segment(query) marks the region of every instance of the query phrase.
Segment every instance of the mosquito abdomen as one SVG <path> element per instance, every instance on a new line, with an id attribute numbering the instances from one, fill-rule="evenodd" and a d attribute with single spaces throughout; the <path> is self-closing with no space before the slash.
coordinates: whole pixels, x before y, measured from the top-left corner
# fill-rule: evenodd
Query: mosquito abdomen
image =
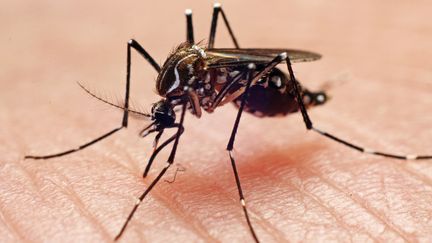
<path id="1" fill-rule="evenodd" d="M 299 106 L 296 100 L 292 84 L 284 73 L 276 68 L 264 78 L 258 84 L 251 87 L 244 108 L 245 111 L 259 117 L 265 117 L 282 116 L 299 111 Z M 300 83 L 298 83 L 302 92 L 303 102 L 307 108 L 314 106 L 324 104 L 327 100 L 327 95 L 323 92 L 312 92 L 302 87 Z M 243 95 L 237 98 L 234 103 L 238 108 L 240 104 Z"/>

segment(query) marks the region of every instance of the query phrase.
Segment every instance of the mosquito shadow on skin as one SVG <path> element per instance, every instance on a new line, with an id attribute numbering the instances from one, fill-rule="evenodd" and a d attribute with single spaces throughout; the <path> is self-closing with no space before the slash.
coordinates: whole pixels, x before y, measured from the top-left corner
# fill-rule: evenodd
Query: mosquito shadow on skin
<path id="1" fill-rule="evenodd" d="M 236 160 L 242 183 L 247 184 L 252 184 L 247 181 L 258 181 L 262 185 L 274 186 L 274 176 L 279 171 L 287 171 L 303 166 L 328 148 L 324 145 L 314 142 L 309 142 L 290 146 L 285 148 L 281 146 L 267 150 L 264 152 L 258 152 L 254 155 L 242 156 L 241 150 L 236 151 Z M 218 166 L 210 173 L 203 175 L 193 169 L 193 163 L 182 163 L 183 166 L 187 164 L 185 171 L 179 171 L 174 183 L 168 183 L 161 180 L 155 188 L 157 197 L 165 197 L 169 198 L 174 195 L 185 195 L 189 194 L 189 201 L 193 201 L 196 205 L 204 205 L 208 204 L 209 200 L 207 195 L 225 195 L 229 198 L 236 196 L 235 187 L 235 182 L 233 176 L 227 152 L 226 159 L 214 161 L 210 163 L 219 163 L 224 166 Z M 141 172 L 136 174 L 135 180 L 140 183 L 135 184 L 138 193 L 151 182 L 153 178 L 157 173 L 153 172 L 148 178 L 143 179 Z M 232 186 L 233 194 L 227 193 L 221 184 L 215 182 L 221 178 L 228 179 Z M 173 166 L 170 174 L 162 179 L 172 180 L 177 166 Z M 186 159 L 178 157 L 178 160 Z M 131 173 L 128 169 L 125 172 Z M 182 203 L 176 202 L 180 205 Z"/>
<path id="2" fill-rule="evenodd" d="M 283 174 L 291 170 L 297 170 L 307 164 L 311 161 L 316 161 L 316 157 L 320 155 L 321 152 L 327 150 L 326 146 L 315 142 L 309 142 L 291 146 L 285 149 L 282 147 L 273 148 L 267 152 L 248 156 L 241 156 L 241 151 L 237 151 L 237 165 L 242 184 L 251 186 L 259 180 L 259 187 L 274 187 L 275 180 L 282 179 Z M 226 160 L 211 162 L 214 163 L 225 163 L 225 165 L 219 167 L 211 173 L 210 177 L 192 173 L 193 169 L 187 170 L 177 178 L 174 184 L 165 183 L 161 183 L 159 189 L 164 195 L 185 194 L 189 194 L 192 190 L 193 200 L 188 199 L 198 205 L 207 205 L 209 199 L 206 195 L 224 195 L 228 198 L 236 197 L 235 187 L 235 183 L 230 166 L 228 155 Z M 227 188 L 222 187 L 219 183 L 214 183 L 221 178 L 228 179 L 232 183 L 229 189 L 233 193 L 226 193 Z M 305 176 L 310 176 L 306 173 Z"/>

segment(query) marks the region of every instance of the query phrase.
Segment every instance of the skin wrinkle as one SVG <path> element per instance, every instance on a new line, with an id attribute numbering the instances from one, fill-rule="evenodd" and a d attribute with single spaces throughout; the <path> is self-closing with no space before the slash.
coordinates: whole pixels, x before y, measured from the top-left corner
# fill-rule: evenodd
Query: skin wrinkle
<path id="1" fill-rule="evenodd" d="M 183 221 L 187 222 L 186 219 L 192 215 L 190 215 L 186 216 L 179 208 L 178 203 L 177 203 L 173 206 L 169 203 L 176 202 L 173 199 L 166 196 L 160 191 L 163 189 L 158 188 L 153 191 L 151 195 L 155 200 L 160 202 L 167 206 L 166 208 L 167 208 L 174 214 L 179 216 L 177 217 Z M 212 242 L 216 241 L 214 238 L 205 231 L 205 227 L 201 224 L 196 222 L 200 221 L 195 220 L 193 224 L 192 225 L 186 224 L 189 228 L 193 229 L 196 232 L 204 239 L 211 240 Z M 148 177 L 143 181 L 147 184 L 150 184 L 153 179 L 150 174 L 150 177 Z M 137 175 L 131 171 L 131 176 L 136 176 L 139 180 L 143 177 L 139 174 Z M 142 189 L 143 190 L 149 186 L 145 185 Z M 127 209 L 131 208 L 132 206 L 133 205 L 128 205 Z M 141 191 L 137 193 L 141 193 L 143 191 Z M 137 223 L 136 221 L 133 222 Z M 140 209 L 139 207 L 138 210 Z"/>
<path id="2" fill-rule="evenodd" d="M 310 198 L 327 211 L 331 213 L 337 222 L 347 231 L 351 234 L 358 231 L 358 229 L 351 229 L 349 228 L 353 226 L 347 226 L 343 219 L 339 216 L 338 216 L 337 212 L 318 199 L 318 197 L 313 194 L 301 189 L 301 188 L 290 182 L 291 183 L 286 183 L 293 187 L 298 191 L 302 192 L 307 196 Z M 308 167 L 304 166 L 300 166 L 298 165 L 294 168 L 302 169 L 305 171 L 311 172 L 310 170 L 306 169 Z M 378 239 L 370 234 L 369 232 L 362 231 L 375 241 L 378 241 Z M 314 173 L 311 173 L 317 176 L 318 178 L 322 179 L 322 178 Z"/>
<path id="3" fill-rule="evenodd" d="M 404 201 L 400 202 L 396 202 L 391 196 L 395 194 L 395 191 L 399 190 L 399 187 L 394 188 L 390 187 L 394 184 L 391 182 L 395 182 L 402 180 L 398 177 L 386 177 L 384 181 L 388 181 L 387 186 L 393 189 L 388 191 L 390 195 L 387 197 L 389 200 L 392 199 L 388 205 L 391 206 L 399 212 L 399 214 L 404 215 L 406 219 L 406 221 L 397 220 L 397 224 L 401 226 L 404 225 L 409 234 L 415 237 L 415 232 L 419 230 L 414 228 L 412 224 L 417 225 L 420 223 L 415 221 L 415 217 L 407 217 L 411 216 L 411 212 L 407 210 L 404 206 L 405 203 L 409 203 L 411 201 L 417 201 L 418 204 L 423 204 L 426 202 L 419 202 L 417 197 L 413 197 L 420 193 L 424 193 L 427 194 L 429 199 L 431 198 L 431 192 L 430 187 L 426 190 L 427 185 L 420 187 L 411 193 L 406 192 L 397 196 L 401 197 Z M 414 183 L 408 181 L 406 186 L 414 188 Z M 406 177 L 410 180 L 417 182 L 416 178 Z M 425 211 L 422 207 L 417 211 Z M 430 205 L 428 200 L 425 198 L 427 200 L 426 205 Z M 389 215 L 393 216 L 391 210 Z"/>
<path id="4" fill-rule="evenodd" d="M 353 229 L 351 229 L 345 224 L 343 219 L 336 213 L 336 211 L 331 208 L 320 201 L 319 200 L 317 197 L 310 193 L 304 190 L 301 190 L 301 188 L 292 183 L 287 183 L 298 191 L 302 193 L 311 199 L 315 202 L 321 207 L 331 214 L 338 224 L 339 225 L 344 229 L 351 235 L 352 235 Z M 375 240 L 373 236 L 372 236 L 367 232 L 363 232 L 366 234 L 370 237 L 370 238 Z"/>
<path id="5" fill-rule="evenodd" d="M 0 209 L 1 219 L 4 220 L 5 224 L 4 225 L 6 226 L 10 233 L 23 241 L 28 240 L 28 236 L 21 228 L 20 230 L 19 224 L 20 223 L 16 222 L 16 217 L 13 217 L 13 213 L 7 213 L 6 211 L 7 207 L 6 206 L 7 204 L 1 200 L 0 201 Z"/>
<path id="6" fill-rule="evenodd" d="M 350 229 L 350 226 L 347 226 L 347 225 L 342 218 L 336 211 L 327 205 L 322 202 L 314 195 L 313 194 L 301 189 L 301 188 L 297 186 L 293 183 L 286 183 L 293 187 L 298 191 L 303 193 L 310 198 L 315 202 L 321 207 L 331 214 L 338 224 L 348 232 L 352 237 L 353 232 L 358 232 L 358 230 L 354 229 Z M 375 241 L 377 241 L 376 237 L 373 237 L 369 232 L 365 232 L 363 229 L 361 232 L 366 234 L 367 235 L 372 239 Z"/>
<path id="7" fill-rule="evenodd" d="M 69 185 L 68 187 L 64 187 L 58 183 L 52 180 L 48 180 L 61 190 L 63 194 L 69 197 L 71 202 L 72 201 L 76 203 L 75 207 L 78 208 L 82 215 L 90 221 L 95 227 L 98 232 L 100 232 L 104 240 L 109 241 L 111 238 L 110 234 L 103 228 L 101 224 L 94 215 L 94 214 L 87 210 L 85 204 L 76 192 L 73 190 L 70 182 L 66 176 L 61 174 L 54 166 L 50 166 L 50 168 L 56 172 L 56 174 L 60 176 L 67 185 Z"/>
<path id="8" fill-rule="evenodd" d="M 192 218 L 192 219 L 193 223 L 189 224 L 186 223 L 189 227 L 199 234 L 201 237 L 207 241 L 213 242 L 217 242 L 217 239 L 216 239 L 212 236 L 205 230 L 205 226 L 197 220 L 193 220 L 194 219 L 193 215 L 186 215 L 181 209 L 178 202 L 175 200 L 166 196 L 162 193 L 158 193 L 158 197 L 157 200 L 161 202 L 169 208 L 171 212 L 179 217 L 177 218 L 183 219 L 183 221 L 187 222 L 186 219 L 188 218 Z M 174 202 L 174 206 L 170 203 Z M 158 191 L 161 190 L 160 188 Z"/>
<path id="9" fill-rule="evenodd" d="M 281 232 L 266 221 L 261 219 L 263 217 L 259 217 L 257 212 L 254 210 L 253 206 L 249 208 L 248 208 L 251 215 L 253 220 L 255 220 L 256 224 L 260 225 L 262 229 L 265 229 L 273 237 L 279 242 L 284 239 L 283 235 Z M 239 199 L 234 198 L 234 196 L 226 190 L 220 190 L 224 187 L 219 186 L 215 186 L 216 189 L 217 187 L 217 191 L 219 191 L 223 192 L 223 196 L 233 202 L 233 205 L 238 205 L 240 209 L 240 204 L 238 200 Z M 191 169 L 189 167 L 188 172 L 189 176 L 193 175 L 191 176 L 197 177 L 196 173 L 190 173 Z M 244 222 L 245 231 L 247 228 L 246 222 Z M 241 211 L 239 211 L 240 216 L 242 216 Z M 250 205 L 249 201 L 247 201 L 247 204 Z M 204 179 L 204 176 L 200 178 Z M 234 187 L 236 185 L 233 185 L 233 189 Z"/>
<path id="10" fill-rule="evenodd" d="M 91 221 L 99 221 L 93 217 L 91 213 L 87 210 L 85 210 L 84 203 L 79 198 L 73 191 L 65 189 L 56 183 L 51 182 L 60 188 L 67 194 L 80 201 L 77 206 L 83 214 L 87 216 Z M 170 204 L 166 202 L 169 198 L 158 192 L 160 190 L 154 190 L 151 196 L 157 201 L 162 202 L 165 206 Z M 189 227 L 191 228 L 205 239 L 212 239 L 212 241 L 216 241 L 212 237 L 207 234 L 205 230 L 200 229 L 195 222 L 194 227 Z M 99 226 L 97 230 L 102 230 L 105 240 L 110 241 L 112 237 L 112 235 Z M 179 211 L 174 209 L 173 207 L 169 207 L 165 207 L 169 209 L 173 214 L 180 215 L 176 218 L 182 219 L 186 219 L 185 215 L 179 214 Z M 131 177 L 136 176 L 135 172 L 128 168 L 120 165 L 123 169 L 128 171 Z M 147 178 L 149 184 L 153 178 Z M 127 209 L 129 209 L 131 205 L 127 205 Z M 55 173 L 57 174 L 61 176 L 61 173 Z M 67 177 L 62 176 L 63 179 Z M 140 175 L 138 178 L 142 178 Z M 71 191 L 68 193 L 65 191 Z M 146 185 L 144 188 L 148 186 Z M 122 219 L 123 221 L 123 216 Z M 99 225 L 101 224 L 96 224 Z"/>
<path id="11" fill-rule="evenodd" d="M 35 175 L 34 177 L 30 171 L 29 173 L 29 169 L 24 166 L 20 163 L 15 163 L 14 166 L 18 166 L 18 169 L 25 174 L 27 178 L 22 178 L 22 179 L 27 182 L 28 181 L 32 182 L 30 184 L 34 190 L 34 191 L 37 195 L 37 197 L 40 201 L 41 202 L 46 203 L 47 201 L 47 197 L 43 195 L 43 187 L 39 187 L 41 184 L 40 180 L 37 179 Z M 28 235 L 26 234 L 21 234 L 26 236 Z M 33 195 L 31 196 L 35 198 L 35 196 Z M 28 192 L 25 193 L 28 194 Z M 26 180 L 29 179 L 31 180 Z"/>
<path id="12" fill-rule="evenodd" d="M 3 206 L 1 204 L 1 199 L 0 201 L 0 218 L 3 223 L 3 225 L 5 225 L 7 229 L 11 234 L 13 236 L 17 239 L 15 240 L 24 241 L 25 239 L 24 234 L 13 222 L 9 216 L 7 216 L 3 210 Z"/>
<path id="13" fill-rule="evenodd" d="M 272 233 L 276 234 L 278 239 L 280 240 L 283 239 L 280 235 L 275 228 L 273 228 L 265 222 L 262 222 L 258 221 L 256 222 L 262 226 L 262 228 L 266 228 L 268 230 L 272 231 Z M 219 189 L 215 191 L 220 191 L 223 193 L 218 195 L 220 195 L 226 196 L 224 197 L 228 199 L 234 203 L 236 203 L 233 205 L 239 205 L 239 202 L 232 197 L 230 197 L 226 191 L 227 190 L 218 190 L 222 188 L 223 187 L 218 186 L 214 186 L 217 184 L 214 184 L 213 187 Z M 194 171 L 190 168 L 188 168 L 187 172 L 189 173 L 188 178 L 195 177 L 195 178 L 199 178 L 201 180 L 206 178 L 203 177 L 197 177 L 197 174 L 192 172 Z M 239 211 L 235 213 L 240 217 L 242 216 L 240 209 Z M 176 206 L 178 208 L 180 207 L 177 205 L 184 205 L 182 204 L 177 203 Z M 247 229 L 247 227 L 245 224 L 245 228 Z M 181 212 L 181 210 L 178 211 Z"/>
<path id="14" fill-rule="evenodd" d="M 388 160 L 384 160 L 384 163 L 391 165 L 394 165 L 405 171 L 409 173 L 430 186 L 432 186 L 432 178 L 431 178 L 419 173 L 420 172 L 416 172 L 411 168 L 407 166 L 410 164 L 414 163 L 418 163 L 420 162 L 412 161 L 406 161 Z M 383 144 L 383 149 L 386 151 L 391 151 L 392 147 L 390 141 L 387 141 L 383 142 L 381 141 L 385 139 L 380 139 L 380 142 L 384 143 Z M 365 134 L 360 131 L 356 134 L 356 139 L 360 141 L 368 138 L 369 137 L 363 135 Z M 355 122 L 352 127 L 360 127 L 360 125 L 364 125 L 359 122 Z M 375 160 L 379 160 L 380 158 L 373 156 L 372 156 Z M 353 151 L 353 153 L 359 153 L 357 152 Z M 372 155 L 363 155 L 366 156 L 370 156 Z M 385 148 L 390 148 L 388 149 Z"/>
<path id="15" fill-rule="evenodd" d="M 38 181 L 41 181 L 37 179 L 36 176 L 31 173 L 27 167 L 20 163 L 15 163 L 14 165 L 18 167 L 25 175 L 29 180 L 31 183 L 32 187 L 37 194 L 37 196 L 43 200 L 44 200 L 44 197 L 42 193 L 41 195 L 41 191 L 39 186 L 40 182 Z M 26 179 L 25 181 L 27 181 Z"/>
<path id="16" fill-rule="evenodd" d="M 379 176 L 380 181 L 380 185 L 384 193 L 384 200 L 385 198 L 384 202 L 387 209 L 390 209 L 391 208 L 389 204 L 389 200 L 387 199 L 387 195 L 386 195 L 388 191 L 388 189 L 386 185 L 384 176 L 382 175 Z"/>
<path id="17" fill-rule="evenodd" d="M 204 228 L 201 224 L 197 223 L 193 223 L 193 225 L 187 224 L 183 225 L 179 225 L 176 227 L 181 227 L 188 228 L 194 231 L 201 239 L 205 239 L 207 243 L 208 242 L 217 242 L 217 240 L 204 230 Z M 160 202 L 166 206 L 170 204 L 167 201 L 169 202 L 168 197 L 162 196 L 161 195 L 163 194 L 159 193 L 155 193 L 158 195 L 154 196 L 152 196 L 156 199 L 154 200 Z M 186 219 L 191 216 L 190 215 L 186 215 L 181 213 L 181 211 L 174 209 L 170 207 L 166 207 L 175 215 L 177 215 L 181 217 L 182 221 L 186 221 Z M 142 222 L 137 222 L 137 220 L 132 224 L 135 224 L 135 226 L 130 226 L 136 229 L 132 229 L 133 230 L 137 231 L 136 228 L 143 228 L 141 227 L 136 227 L 144 224 L 140 223 Z M 142 236 L 141 239 L 145 239 L 146 237 L 143 232 L 138 231 Z M 131 206 L 132 205 L 129 205 L 128 211 Z M 123 223 L 124 219 L 120 222 Z"/>
<path id="18" fill-rule="evenodd" d="M 142 168 L 139 167 L 140 163 L 134 159 L 132 155 L 126 151 L 125 152 L 124 145 L 122 145 L 114 142 L 110 142 L 114 148 L 120 149 L 121 152 L 122 150 L 122 155 L 126 156 L 127 157 L 126 159 L 127 161 L 123 163 L 116 163 L 119 167 L 120 168 L 127 170 L 130 174 L 132 176 L 136 175 L 136 171 L 138 171 Z M 112 154 L 109 155 L 105 153 L 101 153 L 104 160 L 108 160 L 108 159 L 112 160 Z M 122 162 L 123 161 L 125 159 L 121 158 Z M 114 155 L 118 157 L 118 154 Z"/>
<path id="19" fill-rule="evenodd" d="M 389 211 L 387 214 L 384 210 L 383 213 L 385 215 L 389 215 L 390 218 L 391 214 L 391 207 L 388 207 Z M 381 165 L 383 163 L 381 162 L 376 162 L 373 164 L 377 165 Z M 391 195 L 394 195 L 394 192 L 398 192 L 398 190 L 393 188 L 393 194 Z M 399 224 L 404 222 L 405 220 L 410 220 L 408 219 L 403 219 L 404 221 L 399 221 L 398 220 Z M 392 178 L 393 177 L 385 177 L 384 179 L 388 180 Z M 413 237 L 415 237 L 415 234 L 413 233 L 408 233 Z M 401 173 L 397 173 L 398 175 L 399 176 L 394 178 L 399 178 L 400 174 Z M 417 192 L 412 192 L 413 195 L 417 194 L 415 193 Z M 404 194 L 400 195 L 396 195 L 399 196 L 403 196 Z M 409 208 L 408 204 L 407 206 L 407 210 Z M 399 169 L 397 169 L 393 171 L 395 171 L 395 172 Z M 389 197 L 385 197 L 386 200 Z M 420 210 L 425 210 L 421 208 L 420 208 Z M 421 231 L 417 233 L 421 233 L 423 231 Z M 391 218 L 388 219 L 391 221 Z M 407 194 L 405 195 L 409 195 L 411 194 Z M 426 192 L 430 192 L 430 189 L 429 191 Z M 384 192 L 387 193 L 388 191 Z M 370 167 L 375 167 L 373 166 L 372 166 Z M 412 178 L 408 177 L 409 178 L 411 179 Z M 390 185 L 392 184 L 390 183 L 389 183 Z M 401 186 L 403 186 L 402 184 Z M 409 186 L 408 184 L 407 186 Z M 413 184 L 412 186 L 414 186 Z M 423 189 L 422 191 L 424 191 Z M 366 198 L 365 200 L 367 200 Z M 400 213 L 402 213 L 401 211 Z M 380 177 L 381 179 L 381 176 Z"/>
<path id="20" fill-rule="evenodd" d="M 366 210 L 377 219 L 381 222 L 387 227 L 396 233 L 402 238 L 406 241 L 411 242 L 415 240 L 408 234 L 401 229 L 400 229 L 393 224 L 392 224 L 390 220 L 384 216 L 380 216 L 380 213 L 370 206 L 368 204 L 364 199 L 360 197 L 355 194 L 350 193 L 347 189 L 337 185 L 335 183 L 328 179 L 322 176 L 316 171 L 309 169 L 303 168 L 306 170 L 308 170 L 313 173 L 329 185 L 341 192 L 345 194 L 348 198 L 352 199 L 355 203 L 359 205 Z"/>
<path id="21" fill-rule="evenodd" d="M 167 205 L 170 205 L 167 201 L 172 202 L 173 202 L 171 198 L 171 201 L 170 201 L 169 197 L 166 196 L 159 191 L 162 189 L 155 189 L 152 193 L 151 195 L 155 200 L 160 202 L 167 206 L 166 208 L 168 208 L 173 214 L 178 215 L 179 220 L 180 219 L 185 219 L 182 221 L 185 221 L 187 217 L 183 213 L 182 215 L 181 210 L 176 210 L 175 208 L 179 206 L 172 207 Z M 187 227 L 192 229 L 199 234 L 202 238 L 206 239 L 210 239 L 215 242 L 215 239 L 208 234 L 207 233 L 202 225 L 195 223 L 194 222 L 193 227 L 189 227 L 191 226 L 187 224 L 184 224 L 189 226 Z M 122 165 L 119 165 L 129 173 L 131 177 L 132 177 L 138 176 L 137 177 L 139 182 L 140 181 L 142 177 L 140 174 L 137 175 L 136 172 Z M 154 179 L 150 176 L 143 181 L 147 184 L 149 184 Z M 132 205 L 127 204 L 126 206 L 127 210 L 126 211 L 131 208 Z M 144 189 L 149 186 L 148 185 L 143 186 L 145 187 L 139 187 Z M 135 221 L 133 223 L 140 224 L 139 222 Z M 132 196 L 132 200 L 136 197 Z M 122 224 L 123 222 L 123 216 L 121 222 Z M 144 235 L 141 239 L 145 239 Z M 125 195 L 123 194 L 118 194 L 121 195 Z M 131 196 L 130 194 L 127 195 Z M 132 163 L 135 164 L 137 163 Z M 139 193 L 142 191 L 138 192 Z M 197 222 L 199 221 L 194 221 Z"/>
<path id="22" fill-rule="evenodd" d="M 408 167 L 408 164 L 412 163 L 412 161 L 394 161 L 392 164 L 413 176 L 417 179 L 421 181 L 431 187 L 432 187 L 432 178 L 430 178 L 413 170 L 412 168 Z M 390 164 L 390 161 L 387 163 Z"/>

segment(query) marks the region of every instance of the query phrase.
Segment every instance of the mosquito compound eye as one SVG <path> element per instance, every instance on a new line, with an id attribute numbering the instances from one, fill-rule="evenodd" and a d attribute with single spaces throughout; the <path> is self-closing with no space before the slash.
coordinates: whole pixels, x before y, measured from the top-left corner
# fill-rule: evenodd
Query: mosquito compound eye
<path id="1" fill-rule="evenodd" d="M 175 113 L 171 111 L 167 111 L 163 112 L 156 112 L 154 115 L 154 117 L 156 121 L 158 124 L 163 126 L 164 127 L 171 127 L 175 122 L 176 116 L 175 118 Z"/>
<path id="2" fill-rule="evenodd" d="M 152 119 L 156 121 L 156 123 L 165 127 L 169 127 L 173 125 L 175 121 L 176 118 L 175 113 L 167 100 L 161 100 L 153 105 L 152 110 Z"/>

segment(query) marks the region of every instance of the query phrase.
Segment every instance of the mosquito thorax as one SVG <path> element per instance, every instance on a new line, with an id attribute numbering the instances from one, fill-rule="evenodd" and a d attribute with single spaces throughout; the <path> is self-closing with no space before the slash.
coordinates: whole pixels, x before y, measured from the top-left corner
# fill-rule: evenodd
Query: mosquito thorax
<path id="1" fill-rule="evenodd" d="M 151 119 L 155 121 L 156 126 L 167 127 L 172 127 L 175 122 L 176 117 L 175 113 L 171 104 L 168 100 L 164 99 L 163 99 L 158 102 L 153 104 L 153 106 L 151 110 Z"/>
<path id="2" fill-rule="evenodd" d="M 185 87 L 193 87 L 199 81 L 204 80 L 206 75 L 205 64 L 206 54 L 204 48 L 185 42 L 176 48 L 169 56 L 163 65 L 156 81 L 156 87 L 158 94 L 164 97 L 180 96 L 184 93 Z"/>

